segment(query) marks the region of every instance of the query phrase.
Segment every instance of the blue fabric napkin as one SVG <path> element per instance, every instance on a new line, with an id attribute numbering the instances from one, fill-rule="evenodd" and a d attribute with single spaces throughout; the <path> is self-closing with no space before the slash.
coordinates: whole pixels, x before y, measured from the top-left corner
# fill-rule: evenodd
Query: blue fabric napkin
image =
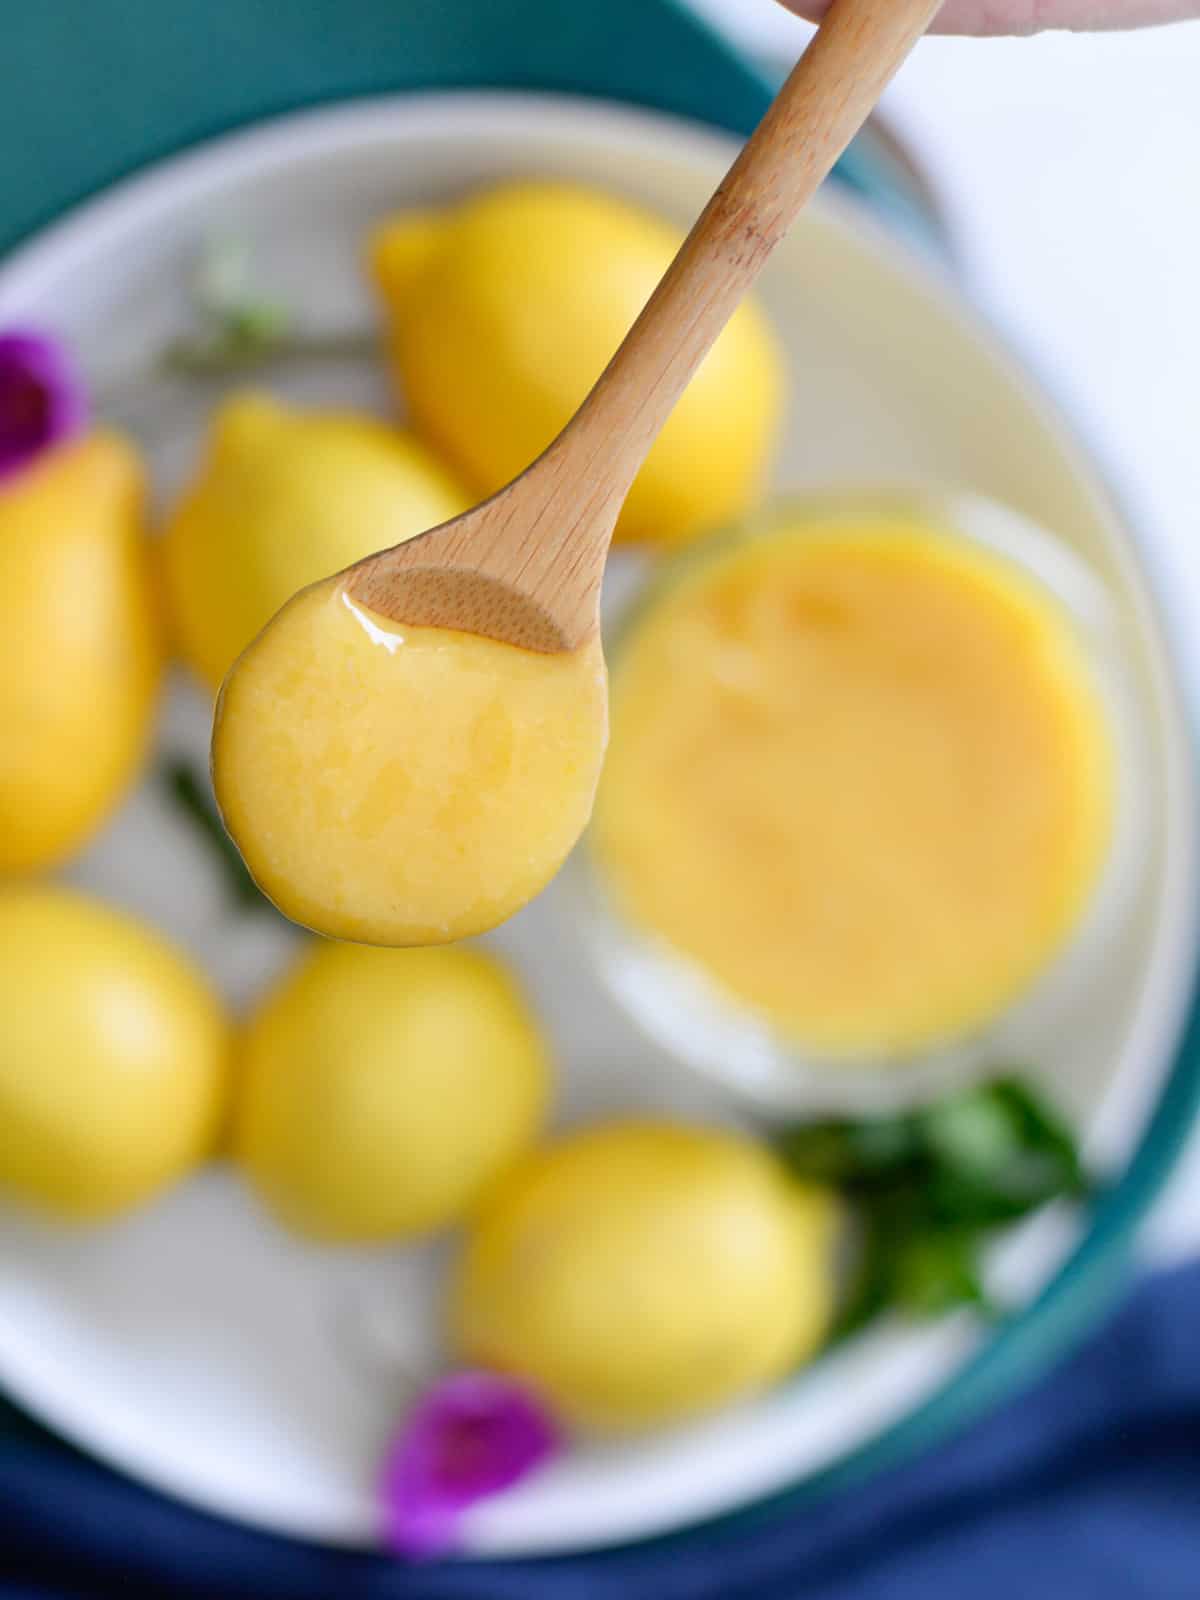
<path id="1" fill-rule="evenodd" d="M 584 1557 L 517 1563 L 449 1563 L 418 1568 L 268 1537 L 209 1519 L 132 1485 L 44 1436 L 32 1433 L 0 1442 L 0 1600 L 149 1600 L 497 1600 L 1044 1600 L 1196 1600 L 1200 1595 L 1200 1263 L 1144 1283 L 1082 1351 L 1041 1383 L 942 1450 L 835 1499 L 768 1516 L 751 1528 L 705 1530 L 687 1539 Z"/>

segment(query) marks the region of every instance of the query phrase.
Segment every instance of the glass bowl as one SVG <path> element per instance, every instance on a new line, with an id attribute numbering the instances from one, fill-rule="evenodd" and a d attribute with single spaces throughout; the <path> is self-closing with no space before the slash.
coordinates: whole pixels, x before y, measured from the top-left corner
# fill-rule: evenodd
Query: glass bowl
<path id="1" fill-rule="evenodd" d="M 831 1055 L 807 1046 L 727 990 L 699 964 L 623 914 L 591 831 L 571 864 L 584 938 L 607 989 L 642 1029 L 675 1056 L 722 1084 L 750 1107 L 777 1115 L 885 1110 L 928 1099 L 1010 1063 L 1040 1059 L 1103 972 L 1106 951 L 1126 915 L 1142 833 L 1137 792 L 1138 737 L 1111 598 L 1100 576 L 1065 543 L 1008 507 L 972 495 L 931 490 L 865 490 L 818 492 L 786 499 L 743 526 L 726 530 L 667 559 L 619 618 L 608 642 L 609 663 L 619 672 L 624 647 L 658 605 L 686 575 L 737 546 L 786 527 L 820 526 L 822 533 L 871 520 L 897 521 L 959 538 L 1002 557 L 1054 599 L 1071 622 L 1099 694 L 1114 749 L 1113 820 L 1102 863 L 1068 936 L 1015 999 L 985 1022 L 909 1053 L 870 1051 Z"/>

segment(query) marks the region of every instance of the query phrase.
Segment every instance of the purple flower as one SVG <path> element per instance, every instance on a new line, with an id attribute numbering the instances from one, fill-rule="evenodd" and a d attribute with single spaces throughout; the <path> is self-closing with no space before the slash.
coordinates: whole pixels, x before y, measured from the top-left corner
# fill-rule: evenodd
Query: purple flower
<path id="1" fill-rule="evenodd" d="M 63 346 L 53 338 L 27 330 L 0 333 L 0 481 L 28 464 L 42 451 L 80 432 L 87 421 L 87 401 L 81 378 Z"/>
<path id="2" fill-rule="evenodd" d="M 386 1542 L 396 1552 L 412 1558 L 433 1557 L 453 1547 L 461 1514 L 471 1505 L 510 1486 L 550 1458 L 560 1447 L 561 1435 L 542 1403 L 523 1386 L 499 1375 L 474 1371 L 454 1374 L 438 1382 L 415 1405 L 385 1457 L 381 1480 Z"/>

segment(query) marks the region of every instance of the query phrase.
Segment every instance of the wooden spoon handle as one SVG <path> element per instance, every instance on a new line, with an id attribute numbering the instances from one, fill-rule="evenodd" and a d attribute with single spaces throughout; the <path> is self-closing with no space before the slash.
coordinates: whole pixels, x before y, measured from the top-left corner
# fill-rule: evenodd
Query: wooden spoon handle
<path id="1" fill-rule="evenodd" d="M 619 502 L 686 385 L 773 250 L 871 112 L 887 84 L 939 10 L 943 0 L 834 0 L 812 41 L 689 234 L 681 250 L 559 443 L 581 471 Z"/>
<path id="2" fill-rule="evenodd" d="M 940 0 L 833 0 L 817 34 L 699 219 L 628 335 L 571 422 L 526 472 L 471 512 L 356 565 L 350 591 L 368 607 L 401 622 L 465 629 L 537 651 L 574 649 L 597 627 L 597 598 L 615 518 L 641 463 L 694 372 L 774 248 L 872 109 L 886 84 L 939 9 Z"/>

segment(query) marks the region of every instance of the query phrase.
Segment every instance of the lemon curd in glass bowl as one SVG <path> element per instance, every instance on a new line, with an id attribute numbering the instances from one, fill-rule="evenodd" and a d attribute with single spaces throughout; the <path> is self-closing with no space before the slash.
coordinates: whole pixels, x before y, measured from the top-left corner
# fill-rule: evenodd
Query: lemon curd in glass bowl
<path id="1" fill-rule="evenodd" d="M 592 941 L 612 987 L 648 1030 L 686 1058 L 779 1109 L 913 1097 L 995 1057 L 1013 1013 L 1080 981 L 1079 964 L 1067 960 L 1107 892 L 1122 809 L 1120 683 L 1106 636 L 1107 598 L 1101 581 L 1063 545 L 1006 509 L 966 497 L 860 496 L 792 501 L 750 529 L 723 536 L 667 565 L 624 623 L 612 651 L 612 737 L 584 859 Z"/>

